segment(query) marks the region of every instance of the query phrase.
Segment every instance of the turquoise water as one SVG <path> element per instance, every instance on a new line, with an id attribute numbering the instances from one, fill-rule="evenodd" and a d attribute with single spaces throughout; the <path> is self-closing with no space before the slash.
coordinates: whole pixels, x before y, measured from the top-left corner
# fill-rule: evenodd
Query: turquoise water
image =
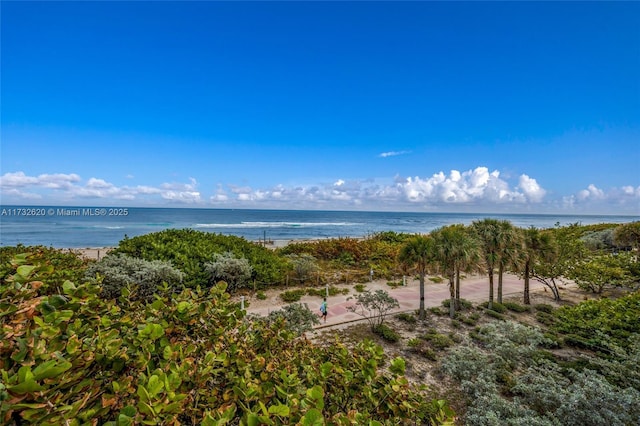
<path id="1" fill-rule="evenodd" d="M 557 223 L 564 225 L 570 224 L 623 223 L 640 220 L 640 216 L 531 215 L 516 214 L 424 213 L 264 210 L 198 209 L 172 208 L 133 208 L 57 207 L 34 207 L 0 206 L 0 244 L 6 246 L 19 244 L 32 245 L 40 244 L 60 248 L 75 248 L 115 246 L 126 236 L 131 237 L 170 228 L 190 228 L 202 231 L 240 236 L 250 240 L 258 240 L 265 237 L 270 240 L 312 239 L 336 237 L 360 237 L 383 231 L 391 231 L 409 233 L 425 233 L 442 226 L 456 223 L 469 224 L 473 221 L 489 217 L 507 220 L 519 227 L 535 226 L 539 228 L 553 227 Z"/>

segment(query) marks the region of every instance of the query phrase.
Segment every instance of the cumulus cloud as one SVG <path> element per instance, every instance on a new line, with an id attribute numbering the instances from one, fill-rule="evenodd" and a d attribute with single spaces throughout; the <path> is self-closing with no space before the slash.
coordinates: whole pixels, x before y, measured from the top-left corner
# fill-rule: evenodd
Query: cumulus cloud
<path id="1" fill-rule="evenodd" d="M 342 209 L 456 211 L 494 211 L 585 212 L 604 212 L 634 214 L 640 213 L 640 186 L 626 186 L 604 190 L 592 184 L 574 194 L 549 201 L 548 192 L 534 178 L 524 173 L 513 179 L 506 178 L 498 171 L 481 166 L 465 171 L 451 170 L 447 173 L 440 171 L 429 176 L 396 176 L 392 179 L 335 179 L 310 185 L 289 186 L 280 184 L 269 187 L 259 187 L 217 184 L 205 199 L 210 205 L 239 208 L 275 208 Z M 45 174 L 31 177 L 22 171 L 0 175 L 0 195 L 4 204 L 30 202 L 85 203 L 89 200 L 98 200 L 104 203 L 115 203 L 126 201 L 131 205 L 162 205 L 168 203 L 195 205 L 204 203 L 197 180 L 190 177 L 188 182 L 168 182 L 157 185 L 120 186 L 99 177 L 83 180 L 76 174 Z"/>
<path id="2" fill-rule="evenodd" d="M 0 177 L 0 189 L 31 187 L 32 186 L 53 189 L 64 189 L 69 188 L 75 183 L 81 180 L 77 174 L 43 174 L 36 176 L 27 176 L 24 172 L 20 171 L 21 172 L 10 173 L 6 173 Z"/>
<path id="3" fill-rule="evenodd" d="M 404 151 L 394 151 L 384 152 L 379 154 L 378 157 L 383 158 L 384 158 L 403 155 L 411 153 L 411 151 L 407 151 L 403 150 Z"/>
<path id="4" fill-rule="evenodd" d="M 197 181 L 191 177 L 189 183 L 163 183 L 159 187 L 147 186 L 119 186 L 100 178 L 92 177 L 84 182 L 78 174 L 43 174 L 36 176 L 29 176 L 21 171 L 13 173 L 6 173 L 0 177 L 0 194 L 3 198 L 3 203 L 35 200 L 54 201 L 74 202 L 72 200 L 84 200 L 88 199 L 109 201 L 140 201 L 149 197 L 158 196 L 165 200 L 191 204 L 201 202 L 201 197 L 197 189 Z"/>
<path id="5" fill-rule="evenodd" d="M 629 185 L 611 189 L 606 191 L 593 184 L 589 184 L 586 189 L 583 189 L 574 194 L 563 197 L 562 202 L 564 208 L 580 211 L 604 211 L 614 209 L 613 213 L 629 213 L 637 215 L 640 214 L 640 186 L 635 187 Z"/>
<path id="6" fill-rule="evenodd" d="M 528 175 L 524 174 L 520 176 L 518 186 L 529 200 L 533 202 L 541 202 L 547 192 L 539 185 L 535 179 L 531 178 Z"/>
<path id="7" fill-rule="evenodd" d="M 282 207 L 296 203 L 296 207 L 330 206 L 341 207 L 369 207 L 373 209 L 396 206 L 400 208 L 420 208 L 462 206 L 467 205 L 482 206 L 535 203 L 541 202 L 545 192 L 535 180 L 525 175 L 522 176 L 518 187 L 512 188 L 508 182 L 501 178 L 498 171 L 490 171 L 484 166 L 466 171 L 451 170 L 448 174 L 440 171 L 425 179 L 419 176 L 408 177 L 396 176 L 392 182 L 377 182 L 369 180 L 349 180 L 339 179 L 323 184 L 293 187 L 278 185 L 272 188 L 254 189 L 248 186 L 229 186 L 230 194 L 224 193 L 223 197 L 218 196 L 222 188 L 210 200 L 215 204 L 229 204 L 234 203 L 248 207 L 271 206 L 277 205 Z"/>

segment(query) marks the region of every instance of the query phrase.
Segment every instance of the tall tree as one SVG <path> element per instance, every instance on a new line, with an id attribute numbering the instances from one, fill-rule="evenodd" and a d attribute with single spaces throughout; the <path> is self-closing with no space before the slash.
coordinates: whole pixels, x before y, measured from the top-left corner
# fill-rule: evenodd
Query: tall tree
<path id="1" fill-rule="evenodd" d="M 520 253 L 523 249 L 523 243 L 522 234 L 508 220 L 501 220 L 498 225 L 499 234 L 498 239 L 499 243 L 498 258 L 498 276 L 497 299 L 498 303 L 502 303 L 503 289 L 503 278 L 505 271 L 510 268 L 517 269 L 520 257 Z"/>
<path id="2" fill-rule="evenodd" d="M 489 282 L 489 299 L 488 308 L 492 310 L 494 299 L 494 272 L 500 257 L 500 248 L 501 244 L 500 237 L 500 224 L 497 219 L 487 218 L 482 220 L 473 222 L 471 226 L 473 230 L 480 242 L 484 267 L 484 271 L 488 274 Z"/>
<path id="3" fill-rule="evenodd" d="M 450 298 L 450 315 L 453 319 L 459 301 L 461 272 L 473 271 L 476 267 L 478 258 L 478 244 L 476 239 L 469 233 L 467 228 L 463 225 L 458 224 L 444 227 L 432 232 L 435 243 L 435 262 L 438 266 L 441 274 L 447 278 L 449 282 Z"/>
<path id="4" fill-rule="evenodd" d="M 543 233 L 532 225 L 531 227 L 520 231 L 523 241 L 523 250 L 521 253 L 522 267 L 521 274 L 524 280 L 524 304 L 530 305 L 530 280 L 534 275 L 535 266 L 539 258 L 548 261 L 555 257 L 556 250 L 550 233 Z"/>
<path id="5" fill-rule="evenodd" d="M 574 269 L 586 255 L 586 247 L 584 243 L 580 238 L 580 227 L 577 223 L 562 227 L 557 223 L 555 228 L 544 230 L 543 233 L 549 234 L 555 250 L 544 257 L 539 257 L 532 272 L 532 276 L 552 291 L 555 301 L 561 300 L 558 284 L 565 277 L 570 276 L 572 269 Z"/>
<path id="6" fill-rule="evenodd" d="M 418 235 L 409 240 L 403 245 L 399 254 L 399 258 L 400 262 L 406 265 L 415 267 L 419 276 L 420 290 L 420 296 L 419 315 L 420 319 L 424 319 L 426 315 L 425 308 L 425 276 L 428 270 L 429 265 L 433 258 L 435 247 L 433 237 Z"/>

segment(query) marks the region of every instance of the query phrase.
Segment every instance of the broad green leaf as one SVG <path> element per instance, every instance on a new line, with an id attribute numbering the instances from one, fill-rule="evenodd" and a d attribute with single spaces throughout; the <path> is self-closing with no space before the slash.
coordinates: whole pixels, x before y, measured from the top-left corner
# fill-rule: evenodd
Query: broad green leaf
<path id="1" fill-rule="evenodd" d="M 132 418 L 135 417 L 136 413 L 136 408 L 130 405 L 125 407 L 119 412 L 124 415 Z"/>
<path id="2" fill-rule="evenodd" d="M 289 416 L 290 410 L 288 406 L 280 404 L 281 405 L 270 406 L 268 410 L 268 413 L 283 417 L 285 417 Z"/>
<path id="3" fill-rule="evenodd" d="M 323 398 L 324 396 L 324 392 L 321 386 L 317 385 L 312 388 L 307 390 L 306 393 L 308 397 L 314 400 L 318 400 Z"/>
<path id="4" fill-rule="evenodd" d="M 12 392 L 18 394 L 29 393 L 39 391 L 47 389 L 33 380 L 31 379 L 24 382 L 11 386 L 7 386 L 7 389 Z"/>
<path id="5" fill-rule="evenodd" d="M 30 265 L 22 265 L 18 267 L 16 271 L 19 276 L 26 278 L 32 273 L 35 268 L 36 270 L 36 266 Z"/>
<path id="6" fill-rule="evenodd" d="M 400 357 L 396 357 L 391 363 L 391 365 L 390 370 L 394 373 L 398 374 L 399 375 L 404 375 L 405 373 L 406 364 L 404 359 Z"/>
<path id="7" fill-rule="evenodd" d="M 159 379 L 157 375 L 152 375 L 149 379 L 148 383 L 147 383 L 146 387 L 150 396 L 153 397 L 157 395 L 164 387 L 164 383 Z"/>
<path id="8" fill-rule="evenodd" d="M 68 370 L 72 367 L 71 363 L 65 360 L 49 360 L 37 366 L 33 371 L 34 380 L 38 380 L 56 377 Z"/>
<path id="9" fill-rule="evenodd" d="M 302 421 L 302 425 L 307 426 L 320 426 L 325 424 L 322 414 L 318 409 L 312 408 L 307 411 Z"/>
<path id="10" fill-rule="evenodd" d="M 260 425 L 260 421 L 258 416 L 254 413 L 248 413 L 247 416 L 247 426 L 258 426 Z"/>
<path id="11" fill-rule="evenodd" d="M 74 293 L 77 288 L 74 283 L 68 280 L 62 284 L 63 293 L 66 294 L 70 295 Z"/>

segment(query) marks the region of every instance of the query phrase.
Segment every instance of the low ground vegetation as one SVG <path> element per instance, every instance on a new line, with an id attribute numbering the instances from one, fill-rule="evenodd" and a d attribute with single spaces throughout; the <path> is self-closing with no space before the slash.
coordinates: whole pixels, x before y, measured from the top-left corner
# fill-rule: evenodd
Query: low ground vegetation
<path id="1" fill-rule="evenodd" d="M 374 419 L 387 424 L 419 422 L 441 424 L 454 417 L 445 400 L 454 405 L 458 423 L 480 425 L 639 424 L 640 376 L 640 301 L 639 222 L 622 225 L 567 226 L 544 230 L 519 230 L 504 224 L 506 238 L 499 241 L 484 232 L 484 244 L 478 244 L 469 228 L 459 225 L 434 232 L 446 250 L 420 253 L 422 262 L 399 262 L 403 247 L 416 237 L 388 232 L 361 239 L 341 238 L 294 244 L 273 251 L 240 238 L 187 230 L 171 230 L 123 240 L 102 262 L 88 262 L 69 252 L 40 247 L 0 247 L 0 421 L 4 424 L 131 424 L 135 423 L 192 424 L 319 424 L 322 420 L 340 424 L 362 424 Z M 353 327 L 320 342 L 299 337 L 317 324 L 317 315 L 298 302 L 303 296 L 324 297 L 327 284 L 332 294 L 355 289 L 358 311 L 370 322 L 369 327 Z M 398 305 L 388 294 L 366 291 L 371 271 L 378 277 L 397 284 L 403 275 L 448 282 L 452 297 L 441 306 L 396 316 L 386 315 Z M 497 277 L 506 271 L 543 282 L 549 292 L 532 298 L 525 287 L 523 300 L 503 300 L 500 286 L 487 303 L 472 303 L 459 298 L 459 280 L 465 273 L 492 272 L 487 259 L 493 261 Z M 253 291 L 258 299 L 269 288 L 281 288 L 281 298 L 291 304 L 261 319 L 246 317 L 228 293 Z M 582 290 L 576 304 L 561 299 L 562 282 L 572 277 Z M 216 263 L 241 267 L 226 271 Z M 288 288 L 291 280 L 307 287 Z M 429 392 L 413 385 L 430 385 Z"/>

